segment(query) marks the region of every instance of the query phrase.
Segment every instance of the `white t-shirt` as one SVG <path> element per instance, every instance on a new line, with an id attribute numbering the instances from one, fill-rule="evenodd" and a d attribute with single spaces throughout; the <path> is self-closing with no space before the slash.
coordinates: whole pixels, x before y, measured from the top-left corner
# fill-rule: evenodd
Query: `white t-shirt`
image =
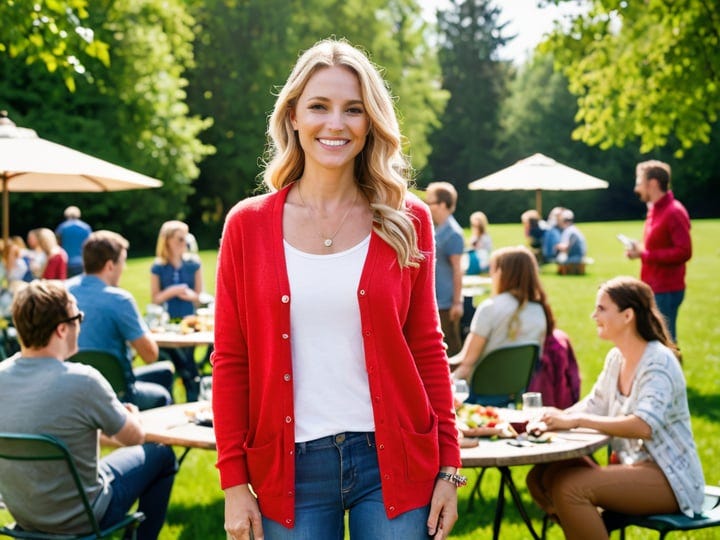
<path id="1" fill-rule="evenodd" d="M 291 344 L 294 387 L 295 427 L 295 442 L 304 442 L 346 431 L 367 432 L 374 431 L 374 422 L 366 368 L 357 291 L 370 240 L 369 234 L 361 243 L 345 251 L 327 255 L 308 254 L 297 249 L 285 242 L 285 251 L 291 294 Z"/>
<path id="2" fill-rule="evenodd" d="M 508 292 L 503 292 L 482 302 L 477 308 L 473 317 L 470 328 L 473 333 L 487 339 L 481 358 L 485 357 L 489 352 L 502 347 L 518 344 L 536 343 L 542 348 L 546 333 L 546 316 L 541 304 L 534 302 L 529 302 L 519 311 L 519 327 L 515 339 L 511 339 L 508 333 L 511 319 L 518 306 L 518 300 Z"/>

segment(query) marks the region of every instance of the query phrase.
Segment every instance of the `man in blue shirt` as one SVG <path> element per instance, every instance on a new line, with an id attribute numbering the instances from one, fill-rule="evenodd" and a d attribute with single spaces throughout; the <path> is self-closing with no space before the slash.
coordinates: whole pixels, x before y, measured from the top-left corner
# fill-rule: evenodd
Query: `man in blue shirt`
<path id="1" fill-rule="evenodd" d="M 462 293 L 462 273 L 461 261 L 464 250 L 464 237 L 462 228 L 453 216 L 457 201 L 457 191 L 450 182 L 433 182 L 427 186 L 425 201 L 429 206 L 435 228 L 436 260 L 436 295 L 442 329 L 447 347 L 447 354 L 451 356 L 457 354 L 461 350 L 460 322 L 464 311 Z"/>
<path id="2" fill-rule="evenodd" d="M 78 342 L 80 350 L 101 350 L 109 352 L 131 364 L 135 351 L 148 365 L 133 369 L 133 401 L 141 410 L 170 404 L 174 370 L 171 362 L 157 362 L 159 350 L 157 345 L 150 335 L 149 329 L 139 312 L 135 300 L 129 292 L 117 286 L 125 266 L 128 244 L 127 240 L 118 234 L 110 231 L 95 231 L 89 236 L 83 247 L 83 260 L 86 273 L 69 281 L 69 291 L 76 297 L 78 306 L 85 314 L 86 319 Z"/>
<path id="3" fill-rule="evenodd" d="M 66 252 L 68 256 L 67 276 L 70 277 L 83 273 L 82 248 L 83 243 L 92 231 L 91 227 L 86 223 L 80 219 L 81 215 L 80 209 L 76 206 L 70 206 L 65 209 L 64 213 L 65 221 L 58 226 L 55 233 L 61 246 Z"/>

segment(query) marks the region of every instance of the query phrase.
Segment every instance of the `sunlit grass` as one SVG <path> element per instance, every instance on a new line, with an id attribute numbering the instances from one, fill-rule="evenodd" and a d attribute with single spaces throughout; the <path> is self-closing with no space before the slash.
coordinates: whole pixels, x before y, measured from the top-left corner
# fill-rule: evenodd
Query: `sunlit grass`
<path id="1" fill-rule="evenodd" d="M 695 436 L 705 471 L 706 483 L 720 484 L 720 444 L 720 398 L 717 393 L 720 375 L 720 310 L 717 299 L 720 295 L 720 220 L 695 220 L 692 229 L 694 256 L 688 268 L 688 290 L 679 315 L 678 334 L 683 355 Z M 584 276 L 557 276 L 553 264 L 542 268 L 542 276 L 559 326 L 569 334 L 579 362 L 583 379 L 582 392 L 586 393 L 599 372 L 610 345 L 599 340 L 589 317 L 598 285 L 605 280 L 618 275 L 638 276 L 638 262 L 625 259 L 622 246 L 615 237 L 618 232 L 636 238 L 641 238 L 642 221 L 578 224 L 588 240 L 589 254 L 595 261 Z M 194 449 L 188 455 L 177 477 L 166 524 L 160 538 L 166 540 L 226 539 L 223 529 L 223 500 L 214 463 L 216 453 Z M 483 500 L 476 501 L 473 513 L 465 512 L 469 487 L 460 490 L 460 519 L 454 530 L 453 539 L 472 540 L 491 537 L 499 474 L 491 469 L 483 482 Z M 142 312 L 149 301 L 149 270 L 152 258 L 131 258 L 120 284 L 133 293 Z M 502 539 L 524 540 L 530 536 L 511 502 L 507 501 L 501 532 Z M 489 230 L 495 247 L 524 243 L 521 226 L 517 225 L 491 225 Z M 527 467 L 514 467 L 513 476 L 538 530 L 541 517 L 523 486 Z M 204 280 L 207 292 L 214 292 L 215 251 L 202 252 Z M 686 535 L 674 533 L 673 538 L 711 539 L 717 537 L 717 532 L 697 531 Z M 657 534 L 630 529 L 628 539 L 656 538 Z M 558 527 L 552 527 L 547 537 L 552 540 L 564 537 Z M 466 471 L 472 482 L 475 471 Z"/>

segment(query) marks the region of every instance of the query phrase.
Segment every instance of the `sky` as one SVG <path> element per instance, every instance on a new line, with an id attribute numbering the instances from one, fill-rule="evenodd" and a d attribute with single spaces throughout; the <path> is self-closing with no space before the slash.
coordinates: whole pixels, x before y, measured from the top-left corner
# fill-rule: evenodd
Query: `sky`
<path id="1" fill-rule="evenodd" d="M 537 7 L 537 0 L 495 0 L 495 4 L 501 9 L 500 23 L 509 22 L 505 30 L 505 35 L 517 34 L 516 38 L 511 41 L 509 45 L 499 50 L 500 59 L 511 60 L 517 64 L 523 63 L 529 56 L 536 45 L 543 39 L 543 35 L 552 30 L 554 20 L 559 19 L 568 14 L 578 13 L 582 11 L 577 2 L 566 2 L 558 6 L 549 6 L 541 9 Z M 427 19 L 433 20 L 436 9 L 448 5 L 447 0 L 419 0 Z"/>

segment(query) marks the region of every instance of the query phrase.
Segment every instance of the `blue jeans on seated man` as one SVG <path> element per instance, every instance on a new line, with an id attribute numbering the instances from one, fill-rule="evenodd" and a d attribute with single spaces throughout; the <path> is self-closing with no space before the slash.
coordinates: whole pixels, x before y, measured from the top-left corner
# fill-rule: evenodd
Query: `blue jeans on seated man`
<path id="1" fill-rule="evenodd" d="M 131 400 L 140 410 L 144 410 L 169 405 L 173 403 L 172 394 L 172 389 L 174 378 L 174 368 L 171 362 L 167 361 L 158 361 L 151 364 L 132 369 L 135 379 L 133 386 L 133 399 Z"/>
<path id="2" fill-rule="evenodd" d="M 350 540 L 407 539 L 429 539 L 426 524 L 429 512 L 429 505 L 403 514 L 393 519 L 387 517 L 383 501 L 374 434 L 348 432 L 295 445 L 295 526 L 291 530 L 268 518 L 262 517 L 263 530 L 266 540 L 344 540 L 344 513 L 349 510 Z"/>
<path id="3" fill-rule="evenodd" d="M 101 460 L 99 467 L 104 475 L 111 479 L 112 499 L 104 515 L 100 521 L 100 526 L 104 528 L 120 521 L 128 512 L 133 504 L 139 500 L 138 509 L 145 514 L 145 519 L 138 527 L 137 540 L 156 540 L 164 523 L 171 490 L 178 467 L 174 452 L 170 447 L 152 443 L 146 443 L 140 446 L 124 447 L 111 453 Z"/>
<path id="4" fill-rule="evenodd" d="M 661 293 L 654 293 L 655 300 L 658 308 L 664 317 L 666 321 L 673 342 L 677 343 L 676 324 L 679 308 L 682 302 L 683 302 L 685 290 Z"/>

